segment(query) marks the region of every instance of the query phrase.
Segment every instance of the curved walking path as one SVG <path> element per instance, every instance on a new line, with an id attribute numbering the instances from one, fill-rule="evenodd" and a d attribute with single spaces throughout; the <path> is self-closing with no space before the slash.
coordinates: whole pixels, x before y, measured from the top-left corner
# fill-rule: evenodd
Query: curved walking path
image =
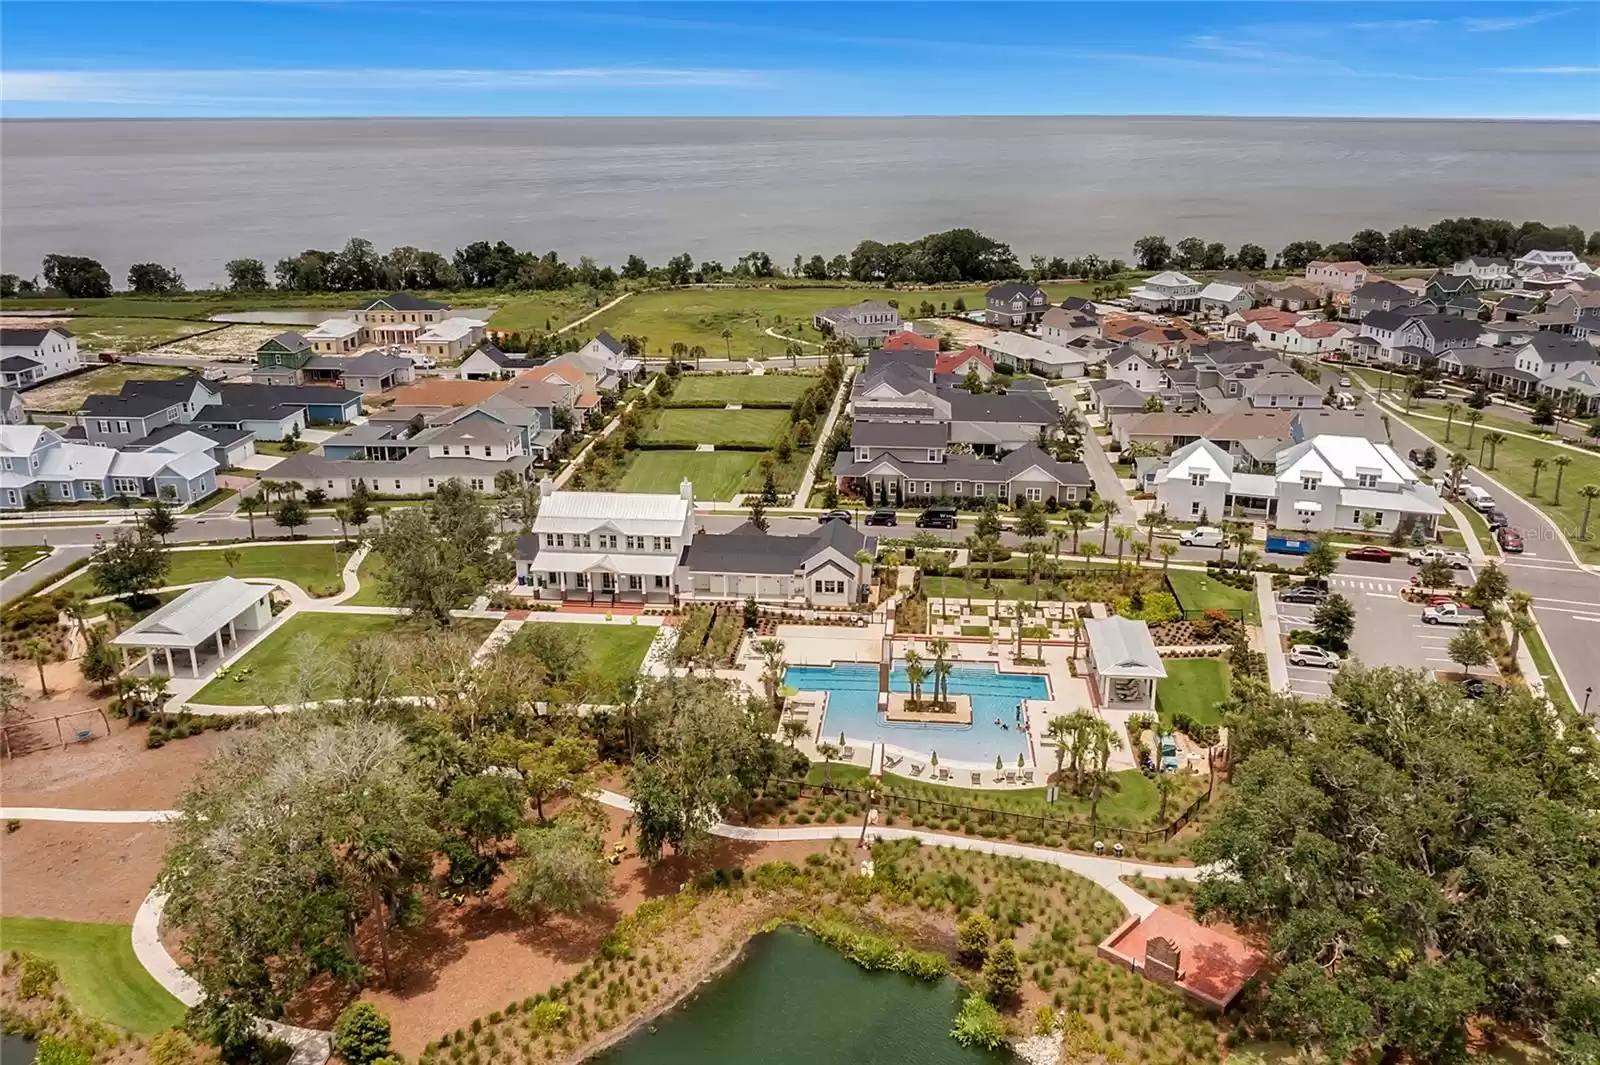
<path id="1" fill-rule="evenodd" d="M 557 329 L 556 334 L 564 333 L 576 328 L 623 302 L 633 293 L 626 292 L 589 313 Z"/>
<path id="2" fill-rule="evenodd" d="M 811 492 L 814 485 L 822 452 L 847 401 L 857 371 L 852 367 L 845 370 L 832 405 L 820 431 L 816 435 L 813 450 L 803 475 L 792 500 L 792 506 L 808 507 Z"/>
<path id="3" fill-rule="evenodd" d="M 792 342 L 811 347 L 820 348 L 824 346 L 822 343 L 809 341 L 796 337 L 792 337 L 784 335 L 775 331 L 774 328 L 769 326 L 764 331 L 766 335 L 787 342 Z"/>

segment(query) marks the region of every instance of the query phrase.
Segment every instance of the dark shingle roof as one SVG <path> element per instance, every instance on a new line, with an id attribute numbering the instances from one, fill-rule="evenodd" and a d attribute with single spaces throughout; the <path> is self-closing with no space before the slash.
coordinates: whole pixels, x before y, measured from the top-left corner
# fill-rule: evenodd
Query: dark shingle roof
<path id="1" fill-rule="evenodd" d="M 910 448 L 943 448 L 949 441 L 949 425 L 941 422 L 888 422 L 857 419 L 852 425 L 851 445 L 855 447 Z"/>
<path id="2" fill-rule="evenodd" d="M 1059 408 L 1053 401 L 1036 395 L 1015 393 L 1000 394 L 990 393 L 972 395 L 958 388 L 941 390 L 940 396 L 951 404 L 951 420 L 1026 423 L 1052 423 L 1059 415 Z"/>
<path id="3" fill-rule="evenodd" d="M 1385 279 L 1379 279 L 1367 283 L 1355 289 L 1352 295 L 1354 299 L 1373 300 L 1384 300 L 1411 299 L 1416 296 L 1411 291 Z"/>
<path id="4" fill-rule="evenodd" d="M 1428 278 L 1427 283 L 1428 288 L 1438 287 L 1445 293 L 1455 293 L 1465 290 L 1476 291 L 1478 287 L 1477 281 L 1469 275 L 1453 275 L 1440 271 Z"/>
<path id="5" fill-rule="evenodd" d="M 227 384 L 222 387 L 221 392 L 223 403 L 233 406 L 244 406 L 259 407 L 266 405 L 286 404 L 293 406 L 320 405 L 344 405 L 361 398 L 361 393 L 346 389 L 321 386 L 301 386 L 246 384 Z"/>
<path id="6" fill-rule="evenodd" d="M 448 308 L 447 304 L 415 296 L 405 292 L 396 292 L 363 305 L 362 310 L 371 310 L 383 304 L 396 311 L 442 310 Z"/>
<path id="7" fill-rule="evenodd" d="M 1040 287 L 1031 283 L 1013 281 L 1004 283 L 991 287 L 986 294 L 986 300 L 1010 301 L 1014 297 L 1019 295 L 1026 299 L 1031 301 L 1036 294 L 1042 294 Z"/>
<path id="8" fill-rule="evenodd" d="M 16 355 L 6 357 L 0 361 L 0 369 L 9 372 L 17 372 L 43 365 L 39 360 L 27 356 Z"/>
<path id="9" fill-rule="evenodd" d="M 98 417 L 140 418 L 152 415 L 182 402 L 181 398 L 154 392 L 115 395 L 99 394 L 87 396 L 81 407 L 81 413 Z"/>
<path id="10" fill-rule="evenodd" d="M 311 343 L 301 333 L 294 331 L 286 331 L 271 338 L 262 344 L 263 348 L 268 343 L 274 343 L 289 351 L 298 352 L 312 347 Z"/>
<path id="11" fill-rule="evenodd" d="M 856 551 L 865 548 L 873 538 L 864 536 L 842 521 L 828 521 L 815 531 L 801 536 L 784 536 L 765 533 L 746 523 L 725 534 L 698 534 L 687 550 L 684 562 L 689 569 L 702 572 L 769 574 L 787 574 L 799 570 L 806 560 L 828 545 L 853 558 Z"/>
<path id="12" fill-rule="evenodd" d="M 75 335 L 63 327 L 48 327 L 46 328 L 0 328 L 0 346 L 20 346 L 31 347 L 38 346 L 51 331 L 67 337 Z"/>

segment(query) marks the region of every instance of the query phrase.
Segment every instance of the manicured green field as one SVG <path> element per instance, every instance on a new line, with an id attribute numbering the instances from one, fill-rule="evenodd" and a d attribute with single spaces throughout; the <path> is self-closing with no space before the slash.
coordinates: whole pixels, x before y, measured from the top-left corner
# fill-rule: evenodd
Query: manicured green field
<path id="1" fill-rule="evenodd" d="M 0 950 L 32 953 L 56 963 L 64 991 L 73 1004 L 86 1015 L 146 1036 L 182 1023 L 186 1007 L 156 983 L 134 956 L 129 925 L 73 922 L 7 916 L 0 918 Z"/>
<path id="2" fill-rule="evenodd" d="M 5 300 L 3 310 L 70 310 L 74 315 L 123 318 L 144 317 L 184 318 L 202 320 L 216 314 L 253 310 L 288 310 L 334 308 L 344 309 L 353 308 L 390 293 L 384 291 L 304 293 L 270 290 L 256 293 L 240 293 L 225 291 L 201 291 L 162 296 L 142 296 L 125 293 L 105 298 L 69 299 L 58 297 L 31 297 Z M 481 291 L 419 292 L 415 294 L 461 306 L 482 305 L 491 301 L 494 294 Z"/>
<path id="3" fill-rule="evenodd" d="M 587 641 L 589 662 L 597 674 L 609 680 L 617 680 L 638 674 L 648 649 L 658 632 L 656 626 L 613 624 L 568 624 L 560 622 L 542 622 L 547 625 L 557 625 L 580 634 Z M 541 624 L 539 615 L 535 614 L 512 641 L 512 650 L 532 627 Z"/>
<path id="4" fill-rule="evenodd" d="M 394 615 L 301 612 L 288 620 L 240 659 L 231 662 L 228 676 L 212 680 L 191 700 L 196 703 L 233 706 L 272 705 L 282 700 L 301 666 L 303 654 L 302 640 L 308 637 L 319 662 L 335 661 L 357 637 L 415 631 L 405 619 Z M 455 619 L 450 630 L 486 639 L 495 622 L 481 619 Z M 328 671 L 311 692 L 314 700 L 337 697 L 337 678 Z"/>
<path id="5" fill-rule="evenodd" d="M 8 577 L 32 561 L 49 554 L 49 548 L 38 545 L 8 545 L 0 548 L 0 578 Z"/>
<path id="6" fill-rule="evenodd" d="M 1245 612 L 1246 620 L 1258 622 L 1259 610 L 1255 593 L 1225 585 L 1203 572 L 1173 569 L 1168 572 L 1168 579 L 1181 608 L 1187 611 L 1217 609 Z"/>
<path id="7" fill-rule="evenodd" d="M 728 410 L 713 408 L 665 409 L 641 438 L 644 442 L 662 444 L 677 444 L 692 448 L 697 444 L 767 446 L 775 442 L 789 423 L 789 413 L 785 410 L 761 409 Z"/>
<path id="8" fill-rule="evenodd" d="M 596 293 L 583 288 L 520 294 L 501 300 L 499 309 L 489 320 L 489 329 L 527 334 L 538 334 L 555 331 L 587 314 L 616 297 L 614 293 Z M 569 331 L 575 348 L 599 331 L 594 321 Z"/>
<path id="9" fill-rule="evenodd" d="M 635 452 L 615 490 L 625 492 L 676 493 L 682 480 L 686 478 L 692 482 L 696 499 L 702 501 L 725 501 L 733 499 L 748 475 L 755 469 L 759 461 L 758 453 L 739 451 L 706 452 L 661 450 Z"/>
<path id="10" fill-rule="evenodd" d="M 769 402 L 790 404 L 817 382 L 817 377 L 782 374 L 766 374 L 761 376 L 739 375 L 711 376 L 685 376 L 678 379 L 671 396 L 665 402 L 666 406 L 712 402 L 726 404 L 745 404 Z"/>
<path id="11" fill-rule="evenodd" d="M 1228 696 L 1229 687 L 1228 670 L 1225 663 L 1216 659 L 1171 659 L 1163 663 L 1167 671 L 1167 678 L 1157 682 L 1157 710 L 1164 725 L 1169 724 L 1176 713 L 1185 713 L 1200 724 L 1222 724 L 1220 705 Z"/>
<path id="12" fill-rule="evenodd" d="M 332 543 L 301 543 L 264 546 L 238 546 L 239 561 L 231 575 L 241 578 L 256 577 L 274 577 L 286 579 L 314 594 L 337 594 L 342 587 L 341 572 L 348 555 L 338 552 Z M 230 575 L 229 568 L 223 558 L 224 547 L 213 550 L 171 552 L 169 573 L 165 582 L 169 585 L 191 584 Z M 86 569 L 66 586 L 67 590 L 89 596 L 98 594 L 91 574 Z"/>
<path id="13" fill-rule="evenodd" d="M 380 594 L 378 578 L 385 568 L 382 556 L 370 550 L 357 569 L 357 576 L 360 587 L 354 595 L 343 601 L 343 605 L 380 606 L 387 605 Z"/>

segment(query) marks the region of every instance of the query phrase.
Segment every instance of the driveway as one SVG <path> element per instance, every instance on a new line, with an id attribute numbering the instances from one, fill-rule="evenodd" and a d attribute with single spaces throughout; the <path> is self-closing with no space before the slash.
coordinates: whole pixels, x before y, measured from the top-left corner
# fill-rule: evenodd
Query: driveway
<path id="1" fill-rule="evenodd" d="M 1119 509 L 1119 522 L 1131 523 L 1135 516 L 1133 501 L 1111 463 L 1095 433 L 1086 426 L 1083 435 L 1082 460 L 1093 480 L 1100 498 L 1114 501 Z M 1065 407 L 1069 405 L 1083 418 L 1086 414 L 1074 397 L 1079 384 L 1060 385 L 1051 389 L 1052 395 Z"/>

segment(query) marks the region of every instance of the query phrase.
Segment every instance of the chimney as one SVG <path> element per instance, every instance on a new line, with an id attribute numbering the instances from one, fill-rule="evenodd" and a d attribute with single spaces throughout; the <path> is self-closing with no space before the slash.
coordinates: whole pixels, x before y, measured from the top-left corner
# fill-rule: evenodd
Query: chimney
<path id="1" fill-rule="evenodd" d="M 681 498 L 688 501 L 692 504 L 694 499 L 692 483 L 689 479 L 685 478 L 680 482 L 679 493 Z"/>
<path id="2" fill-rule="evenodd" d="M 555 489 L 553 480 L 547 475 L 539 481 L 539 491 L 541 499 L 547 499 L 552 495 Z"/>

